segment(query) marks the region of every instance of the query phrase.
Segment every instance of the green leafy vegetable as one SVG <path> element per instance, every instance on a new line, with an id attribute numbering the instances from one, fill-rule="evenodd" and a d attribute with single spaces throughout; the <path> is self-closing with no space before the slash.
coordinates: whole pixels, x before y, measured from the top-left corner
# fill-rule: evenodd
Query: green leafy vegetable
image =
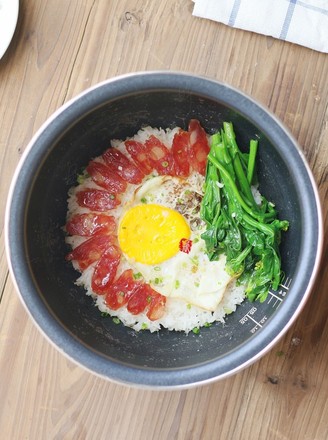
<path id="1" fill-rule="evenodd" d="M 207 164 L 204 195 L 201 205 L 200 216 L 207 224 L 206 231 L 201 235 L 205 242 L 208 255 L 210 260 L 217 260 L 223 252 L 227 258 L 226 269 L 233 276 L 239 277 L 239 282 L 246 284 L 246 295 L 250 301 L 258 300 L 262 302 L 266 300 L 270 287 L 277 290 L 281 277 L 281 263 L 279 251 L 281 232 L 288 230 L 289 224 L 287 220 L 279 221 L 273 204 L 266 200 L 263 196 L 260 205 L 255 201 L 252 190 L 252 185 L 257 181 L 256 170 L 256 157 L 259 143 L 255 140 L 251 140 L 248 154 L 243 153 L 237 145 L 232 123 L 224 122 L 222 130 L 212 136 L 210 151 Z"/>

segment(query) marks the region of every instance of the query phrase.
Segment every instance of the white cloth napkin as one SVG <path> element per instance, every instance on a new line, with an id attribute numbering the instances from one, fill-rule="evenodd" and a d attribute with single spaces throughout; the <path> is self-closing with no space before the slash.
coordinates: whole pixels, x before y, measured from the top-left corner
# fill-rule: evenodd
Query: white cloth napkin
<path id="1" fill-rule="evenodd" d="M 194 4 L 193 15 L 196 16 L 209 19 L 223 23 L 230 26 L 270 36 L 308 47 L 315 50 L 328 53 L 328 0 L 193 0 Z"/>

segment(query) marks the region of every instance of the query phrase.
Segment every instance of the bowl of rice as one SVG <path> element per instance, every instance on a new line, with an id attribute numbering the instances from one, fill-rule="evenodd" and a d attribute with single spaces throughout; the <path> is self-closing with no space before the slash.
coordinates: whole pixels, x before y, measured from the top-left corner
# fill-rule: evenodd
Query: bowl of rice
<path id="1" fill-rule="evenodd" d="M 322 246 L 322 222 L 320 204 L 314 179 L 297 143 L 277 118 L 252 98 L 225 84 L 206 78 L 184 73 L 157 71 L 123 75 L 96 85 L 65 104 L 40 128 L 26 148 L 13 178 L 6 209 L 6 249 L 10 271 L 21 300 L 38 328 L 59 351 L 94 374 L 117 383 L 155 389 L 179 389 L 206 384 L 225 378 L 252 364 L 272 348 L 296 319 L 310 294 L 318 268 Z"/>

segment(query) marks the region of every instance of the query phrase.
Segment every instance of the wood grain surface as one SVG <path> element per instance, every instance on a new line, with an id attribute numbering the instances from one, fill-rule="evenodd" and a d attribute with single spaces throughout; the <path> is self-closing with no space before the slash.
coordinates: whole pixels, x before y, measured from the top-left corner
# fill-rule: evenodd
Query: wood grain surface
<path id="1" fill-rule="evenodd" d="M 93 84 L 116 75 L 139 70 L 174 70 L 196 73 L 226 82 L 246 92 L 271 109 L 286 125 L 299 142 L 317 181 L 323 208 L 325 236 L 328 228 L 327 210 L 328 116 L 328 55 L 267 37 L 230 28 L 220 24 L 192 16 L 193 2 L 189 0 L 21 0 L 18 25 L 11 46 L 0 62 L 0 211 L 4 213 L 10 181 L 22 153 L 33 135 L 52 112 L 75 95 Z M 0 258 L 0 437 L 5 440 L 74 439 L 165 439 L 169 440 L 230 439 L 324 440 L 328 438 L 328 301 L 327 240 L 325 241 L 322 266 L 310 299 L 297 320 L 276 346 L 259 361 L 237 375 L 210 385 L 183 391 L 148 391 L 112 384 L 85 371 L 61 355 L 36 328 L 21 304 L 9 276 L 4 247 L 4 219 L 1 215 Z"/>

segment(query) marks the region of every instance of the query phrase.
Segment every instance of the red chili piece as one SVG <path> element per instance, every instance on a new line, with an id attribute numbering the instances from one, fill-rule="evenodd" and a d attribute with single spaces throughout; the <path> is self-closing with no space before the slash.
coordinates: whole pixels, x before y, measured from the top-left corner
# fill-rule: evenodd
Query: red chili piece
<path id="1" fill-rule="evenodd" d="M 179 250 L 183 252 L 188 254 L 191 250 L 192 244 L 192 240 L 184 238 L 183 237 L 180 241 L 179 246 Z"/>

